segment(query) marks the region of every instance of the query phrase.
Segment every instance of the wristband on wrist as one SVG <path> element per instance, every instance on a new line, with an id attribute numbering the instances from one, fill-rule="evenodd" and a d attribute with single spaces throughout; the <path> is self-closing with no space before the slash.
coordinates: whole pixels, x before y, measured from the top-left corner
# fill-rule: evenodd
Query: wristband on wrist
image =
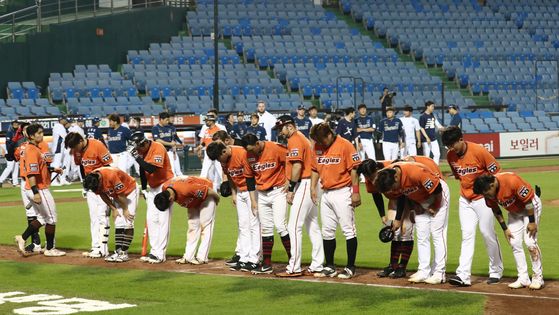
<path id="1" fill-rule="evenodd" d="M 503 231 L 507 230 L 508 227 L 507 226 L 505 222 L 503 221 L 504 222 L 499 222 L 501 227 Z"/>
<path id="2" fill-rule="evenodd" d="M 528 215 L 529 221 L 529 223 L 535 223 L 535 219 L 534 215 Z"/>
<path id="3" fill-rule="evenodd" d="M 359 185 L 357 184 L 358 185 L 353 185 L 352 188 L 353 193 L 359 194 Z"/>
<path id="4" fill-rule="evenodd" d="M 35 185 L 31 187 L 31 189 L 34 195 L 35 194 L 39 194 L 39 191 L 36 185 Z"/>
<path id="5" fill-rule="evenodd" d="M 290 181 L 288 191 L 290 192 L 294 192 L 296 186 L 298 182 L 294 181 Z"/>

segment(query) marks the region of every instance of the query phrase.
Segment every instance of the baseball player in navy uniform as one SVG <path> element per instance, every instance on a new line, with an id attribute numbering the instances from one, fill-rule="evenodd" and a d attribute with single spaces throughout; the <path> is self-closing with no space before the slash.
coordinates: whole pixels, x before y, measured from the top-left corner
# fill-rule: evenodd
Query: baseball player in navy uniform
<path id="1" fill-rule="evenodd" d="M 449 124 L 449 126 L 455 126 L 461 128 L 462 128 L 462 118 L 459 112 L 459 107 L 456 105 L 450 105 L 448 111 L 448 112 L 451 116 L 451 120 Z"/>
<path id="2" fill-rule="evenodd" d="M 128 152 L 126 151 L 127 143 L 131 137 L 131 133 L 129 129 L 121 125 L 120 116 L 117 114 L 112 114 L 108 116 L 109 121 L 108 138 L 108 148 L 110 153 L 113 160 L 112 166 L 118 168 L 127 173 L 129 172 L 128 163 Z"/>
<path id="3" fill-rule="evenodd" d="M 247 132 L 247 130 L 248 126 L 244 120 L 244 113 L 242 112 L 238 112 L 237 115 L 237 121 L 233 126 L 231 133 L 230 131 L 230 135 L 233 139 L 237 139 L 240 140 Z"/>
<path id="4" fill-rule="evenodd" d="M 267 139 L 266 135 L 267 135 L 266 129 L 264 129 L 264 127 L 259 124 L 259 115 L 255 113 L 254 113 L 252 114 L 251 115 L 251 125 L 247 128 L 246 133 L 251 133 L 257 136 L 259 140 L 259 141 L 263 141 Z"/>
<path id="5" fill-rule="evenodd" d="M 398 158 L 399 151 L 404 145 L 402 137 L 403 131 L 403 126 L 401 120 L 394 117 L 394 109 L 391 107 L 387 107 L 386 112 L 386 117 L 381 122 L 379 126 L 379 130 L 382 134 L 382 144 L 384 159 L 387 160 L 394 160 Z"/>
<path id="6" fill-rule="evenodd" d="M 175 176 L 182 176 L 182 173 L 180 165 L 180 160 L 176 149 L 180 149 L 184 147 L 181 140 L 178 137 L 176 133 L 176 128 L 170 124 L 170 116 L 168 112 L 163 112 L 159 114 L 159 123 L 155 125 L 152 129 L 152 133 L 154 141 L 158 142 L 164 145 L 167 151 L 169 158 L 171 162 L 173 172 Z"/>
<path id="7" fill-rule="evenodd" d="M 359 116 L 355 120 L 356 126 L 356 130 L 358 134 L 360 141 L 360 145 L 358 151 L 362 160 L 366 158 L 375 160 L 376 158 L 375 149 L 373 141 L 373 133 L 376 129 L 376 126 L 374 122 L 372 117 L 367 114 L 367 108 L 365 104 L 360 104 L 358 107 Z"/>
<path id="8" fill-rule="evenodd" d="M 102 131 L 99 127 L 100 123 L 100 119 L 98 117 L 94 117 L 92 120 L 92 126 L 86 129 L 86 137 L 88 138 L 92 138 L 101 141 L 106 147 L 106 144 Z"/>
<path id="9" fill-rule="evenodd" d="M 431 101 L 427 101 L 425 104 L 425 111 L 420 117 L 419 121 L 421 130 L 421 139 L 423 150 L 424 156 L 430 157 L 430 154 L 433 153 L 433 159 L 438 165 L 441 154 L 437 138 L 437 130 L 443 129 L 442 125 L 438 122 L 437 118 L 433 114 L 435 108 L 435 104 Z"/>
<path id="10" fill-rule="evenodd" d="M 355 111 L 354 108 L 346 108 L 344 111 L 344 117 L 339 120 L 336 129 L 336 134 L 349 141 L 357 147 L 358 139 L 357 129 L 355 123 L 354 119 L 355 115 Z"/>
<path id="11" fill-rule="evenodd" d="M 300 105 L 297 111 L 297 115 L 294 119 L 294 121 L 297 127 L 297 130 L 301 132 L 305 137 L 309 138 L 310 128 L 312 127 L 312 123 L 309 118 L 305 116 L 306 109 L 304 105 Z"/>

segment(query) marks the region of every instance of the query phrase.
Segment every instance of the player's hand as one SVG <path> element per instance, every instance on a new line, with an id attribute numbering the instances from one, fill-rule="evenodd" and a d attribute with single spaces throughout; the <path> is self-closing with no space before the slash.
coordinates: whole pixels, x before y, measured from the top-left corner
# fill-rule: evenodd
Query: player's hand
<path id="1" fill-rule="evenodd" d="M 358 148 L 359 150 L 357 151 L 362 151 L 363 150 L 363 146 L 361 142 L 358 144 Z"/>
<path id="2" fill-rule="evenodd" d="M 426 209 L 429 214 L 431 214 L 431 216 L 435 216 L 437 212 L 436 210 L 430 207 L 429 207 Z"/>
<path id="3" fill-rule="evenodd" d="M 294 196 L 294 192 L 288 192 L 287 195 L 287 202 L 290 206 L 291 205 L 293 204 Z"/>
<path id="4" fill-rule="evenodd" d="M 53 171 L 58 174 L 62 174 L 63 170 L 62 168 L 54 168 Z"/>
<path id="5" fill-rule="evenodd" d="M 288 192 L 290 183 L 289 180 L 286 180 L 286 182 L 283 188 L 282 189 L 282 193 L 286 193 Z"/>
<path id="6" fill-rule="evenodd" d="M 400 143 L 400 148 L 403 149 L 405 148 L 405 143 L 403 142 Z"/>
<path id="7" fill-rule="evenodd" d="M 237 198 L 236 194 L 232 194 L 232 202 L 235 207 L 237 204 Z"/>
<path id="8" fill-rule="evenodd" d="M 507 228 L 504 232 L 506 240 L 507 240 L 510 245 L 511 240 L 514 238 L 511 231 Z"/>
<path id="9" fill-rule="evenodd" d="M 417 149 L 420 149 L 421 148 L 421 144 L 419 141 L 416 145 Z"/>
<path id="10" fill-rule="evenodd" d="M 252 213 L 256 218 L 258 215 L 258 206 L 256 202 L 252 203 L 251 204 L 251 209 Z"/>
<path id="11" fill-rule="evenodd" d="M 398 231 L 396 230 L 400 229 L 401 225 L 401 220 L 394 220 L 392 223 L 392 230 L 394 231 Z"/>
<path id="12" fill-rule="evenodd" d="M 199 159 L 203 160 L 204 157 L 203 152 L 200 146 L 199 148 L 198 146 L 197 151 L 196 153 Z"/>
<path id="13" fill-rule="evenodd" d="M 357 207 L 361 205 L 361 201 L 360 194 L 358 193 L 352 193 L 351 199 L 352 203 L 352 207 L 356 208 Z"/>
<path id="14" fill-rule="evenodd" d="M 313 204 L 317 205 L 318 203 L 318 195 L 316 189 L 315 190 L 311 190 L 311 199 L 313 203 Z"/>
<path id="15" fill-rule="evenodd" d="M 528 223 L 527 230 L 528 235 L 534 239 L 535 239 L 537 232 L 537 225 L 534 221 L 534 223 Z"/>
<path id="16" fill-rule="evenodd" d="M 382 216 L 381 218 L 383 225 L 388 226 L 388 218 L 386 216 Z"/>
<path id="17" fill-rule="evenodd" d="M 113 220 L 115 220 L 121 215 L 117 212 L 119 211 L 114 207 L 112 208 L 111 209 Z"/>
<path id="18" fill-rule="evenodd" d="M 84 189 L 82 189 L 82 196 L 83 198 L 87 198 L 87 191 Z"/>
<path id="19" fill-rule="evenodd" d="M 129 221 L 133 221 L 134 219 L 134 215 L 131 214 L 128 210 L 129 209 L 125 209 L 124 208 L 123 213 L 124 218 L 128 220 Z"/>
<path id="20" fill-rule="evenodd" d="M 40 194 L 34 194 L 33 197 L 33 199 L 32 199 L 34 203 L 39 204 L 41 204 L 42 200 Z"/>
<path id="21" fill-rule="evenodd" d="M 427 143 L 430 144 L 431 144 L 431 141 L 428 137 L 427 139 Z"/>

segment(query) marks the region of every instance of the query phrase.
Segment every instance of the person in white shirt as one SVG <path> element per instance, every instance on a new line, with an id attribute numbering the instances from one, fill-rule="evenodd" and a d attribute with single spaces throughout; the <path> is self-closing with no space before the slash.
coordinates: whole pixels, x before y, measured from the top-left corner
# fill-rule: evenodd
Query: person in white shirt
<path id="1" fill-rule="evenodd" d="M 272 129 L 275 125 L 277 120 L 274 115 L 273 115 L 267 111 L 266 110 L 266 105 L 265 101 L 261 100 L 259 100 L 257 104 L 257 112 L 260 117 L 259 119 L 259 123 L 266 131 L 266 140 L 271 141 L 272 139 Z"/>
<path id="2" fill-rule="evenodd" d="M 309 118 L 313 126 L 320 123 L 325 121 L 317 116 L 318 114 L 317 108 L 315 106 L 311 106 L 308 110 Z"/>
<path id="3" fill-rule="evenodd" d="M 82 180 L 79 167 L 69 155 L 68 156 L 69 158 L 64 161 L 64 165 L 66 165 L 68 169 L 68 179 L 71 181 Z M 81 117 L 79 117 L 73 121 L 68 129 L 68 133 L 73 132 L 79 133 L 83 137 L 85 138 L 85 133 L 83 128 L 84 126 L 84 119 Z"/>
<path id="4" fill-rule="evenodd" d="M 403 116 L 399 118 L 402 122 L 405 135 L 405 147 L 401 151 L 400 157 L 414 156 L 417 155 L 417 149 L 421 147 L 421 142 L 417 141 L 420 139 L 420 130 L 421 130 L 418 119 L 412 116 L 413 109 L 410 105 L 406 105 L 403 110 Z"/>
<path id="5" fill-rule="evenodd" d="M 58 122 L 54 126 L 52 130 L 52 136 L 51 151 L 54 152 L 54 157 L 51 166 L 55 168 L 61 168 L 65 167 L 62 174 L 59 175 L 55 181 L 50 184 L 53 186 L 67 185 L 70 183 L 65 179 L 68 175 L 70 164 L 71 157 L 68 150 L 65 149 L 64 145 L 64 141 L 67 134 L 67 130 L 70 126 L 68 118 L 64 116 L 60 116 Z M 53 172 L 52 177 L 54 178 L 57 174 Z"/>

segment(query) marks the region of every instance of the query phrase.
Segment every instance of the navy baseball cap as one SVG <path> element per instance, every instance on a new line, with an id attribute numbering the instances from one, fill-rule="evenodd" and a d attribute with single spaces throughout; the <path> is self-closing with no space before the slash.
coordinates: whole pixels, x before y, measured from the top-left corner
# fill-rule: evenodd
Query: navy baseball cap
<path id="1" fill-rule="evenodd" d="M 96 117 L 95 117 L 92 119 L 92 123 L 96 123 L 100 122 L 100 118 Z"/>
<path id="2" fill-rule="evenodd" d="M 298 110 L 306 110 L 305 106 L 302 104 L 298 106 Z"/>
<path id="3" fill-rule="evenodd" d="M 456 105 L 453 104 L 449 105 L 448 109 L 450 110 L 451 109 L 459 110 L 459 107 Z"/>

